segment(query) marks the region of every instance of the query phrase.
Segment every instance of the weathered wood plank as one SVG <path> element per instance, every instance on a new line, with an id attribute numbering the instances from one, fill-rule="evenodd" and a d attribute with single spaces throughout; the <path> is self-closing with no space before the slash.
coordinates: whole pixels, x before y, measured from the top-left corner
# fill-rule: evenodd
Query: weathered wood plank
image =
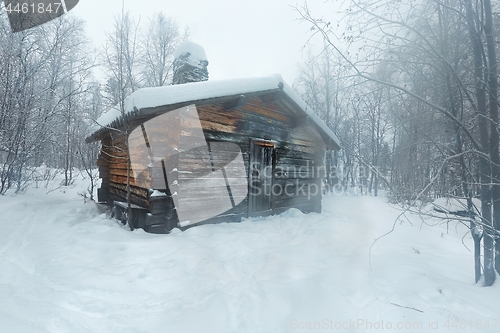
<path id="1" fill-rule="evenodd" d="M 285 168 L 288 166 L 293 167 L 293 166 L 298 167 L 307 167 L 309 168 L 314 166 L 315 167 L 318 161 L 314 159 L 304 159 L 292 158 L 282 157 L 277 159 L 277 161 L 276 165 Z"/>
<path id="2" fill-rule="evenodd" d="M 291 123 L 291 118 L 283 114 L 275 112 L 277 110 L 273 110 L 266 106 L 267 107 L 256 105 L 253 103 L 248 103 L 242 107 L 238 108 L 239 111 L 245 111 L 253 114 L 262 116 L 261 120 L 262 119 L 266 120 L 267 119 L 271 119 L 280 121 L 284 123 L 285 124 Z"/>
<path id="3" fill-rule="evenodd" d="M 295 150 L 289 149 L 291 148 L 278 147 L 276 150 L 276 155 L 278 160 L 282 158 L 288 158 L 305 159 L 314 160 L 318 158 L 318 154 L 315 152 L 310 153 L 297 151 Z"/>
<path id="4" fill-rule="evenodd" d="M 96 165 L 100 167 L 107 167 L 109 163 L 109 162 L 100 155 L 99 156 L 96 162 Z"/>
<path id="5" fill-rule="evenodd" d="M 124 176 L 126 177 L 128 173 L 128 170 L 126 169 L 110 168 L 109 170 L 109 174 L 111 175 Z M 133 171 L 131 169 L 130 174 L 132 178 L 134 175 Z"/>
<path id="6" fill-rule="evenodd" d="M 126 184 L 127 182 L 127 181 L 126 177 L 122 176 L 112 175 L 111 174 L 109 178 L 110 180 L 110 181 L 115 183 L 122 184 Z M 130 183 L 133 185 L 135 185 L 135 181 L 132 177 L 130 180 Z"/>
<path id="7" fill-rule="evenodd" d="M 126 201 L 127 193 L 127 192 L 112 186 L 110 186 L 109 191 L 110 195 L 111 194 L 115 196 L 109 196 L 113 198 L 113 200 Z M 141 197 L 133 193 L 132 192 L 130 196 L 131 200 L 131 203 L 147 208 L 148 206 L 148 201 Z"/>
<path id="8" fill-rule="evenodd" d="M 314 147 L 306 146 L 296 145 L 292 143 L 284 142 L 280 143 L 280 148 L 291 151 L 296 151 L 302 153 L 307 153 L 315 155 L 319 153 L 320 148 L 318 147 Z"/>
<path id="9" fill-rule="evenodd" d="M 131 193 L 135 194 L 147 200 L 148 198 L 148 190 L 144 188 L 133 186 L 131 186 L 130 189 L 131 189 Z M 128 190 L 126 184 L 122 184 L 113 182 L 110 182 L 110 187 L 114 187 L 124 191 Z"/>

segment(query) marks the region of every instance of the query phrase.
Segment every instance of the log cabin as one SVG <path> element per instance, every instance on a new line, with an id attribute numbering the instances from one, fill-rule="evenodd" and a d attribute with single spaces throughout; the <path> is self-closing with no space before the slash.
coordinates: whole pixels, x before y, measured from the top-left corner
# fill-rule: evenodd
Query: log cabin
<path id="1" fill-rule="evenodd" d="M 101 141 L 101 148 L 97 161 L 101 183 L 98 193 L 98 201 L 113 205 L 118 218 L 124 214 L 128 195 L 132 206 L 134 227 L 153 233 L 167 233 L 175 227 L 182 229 L 206 223 L 238 221 L 245 217 L 279 214 L 290 208 L 297 208 L 304 212 L 321 212 L 322 183 L 326 175 L 325 154 L 340 148 L 338 138 L 326 125 L 292 90 L 278 74 L 267 77 L 197 82 L 136 90 L 128 97 L 122 110 L 113 108 L 99 118 L 92 134 L 87 137 L 87 142 Z"/>

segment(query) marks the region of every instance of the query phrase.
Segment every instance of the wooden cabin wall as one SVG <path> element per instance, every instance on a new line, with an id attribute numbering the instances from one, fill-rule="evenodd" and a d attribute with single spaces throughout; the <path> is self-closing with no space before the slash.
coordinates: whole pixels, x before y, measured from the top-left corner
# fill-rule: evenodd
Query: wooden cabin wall
<path id="1" fill-rule="evenodd" d="M 276 142 L 273 178 L 273 184 L 277 185 L 277 189 L 286 187 L 291 196 L 284 192 L 280 193 L 278 189 L 272 199 L 272 213 L 279 213 L 291 208 L 297 208 L 305 212 L 321 212 L 321 187 L 324 174 L 324 152 L 325 146 L 323 141 L 315 129 L 309 125 L 297 125 L 297 119 L 284 111 L 284 107 L 277 102 L 264 102 L 258 97 L 246 98 L 245 105 L 229 110 L 224 109 L 224 105 L 206 106 L 198 107 L 199 116 L 207 138 L 210 140 L 236 143 L 240 146 L 248 175 L 250 167 L 250 154 L 252 139 Z M 248 213 L 248 199 L 240 204 L 238 212 L 243 216 Z"/>
<path id="2" fill-rule="evenodd" d="M 125 201 L 126 196 L 127 176 L 127 172 L 128 168 L 127 161 L 128 156 L 126 144 L 126 135 L 112 131 L 108 136 L 101 140 L 101 150 L 98 159 L 98 164 L 101 178 L 102 178 L 101 190 L 106 197 L 99 197 L 99 201 L 104 201 L 108 202 L 114 200 Z M 148 195 L 147 186 L 150 180 L 146 179 L 140 184 L 136 181 L 131 171 L 130 183 L 131 185 L 131 194 L 132 202 L 138 205 L 147 206 Z"/>
<path id="3" fill-rule="evenodd" d="M 98 191 L 98 201 L 110 204 L 114 201 L 119 201 L 126 202 L 127 194 L 127 175 L 128 171 L 127 154 L 127 135 L 116 132 L 112 132 L 101 140 L 101 150 L 97 162 L 102 180 L 101 187 Z M 174 205 L 170 196 L 162 196 L 158 197 L 152 196 L 153 175 L 158 174 L 157 170 L 151 169 L 141 173 L 137 179 L 134 177 L 133 168 L 135 167 L 140 170 L 141 165 L 131 165 L 130 176 L 131 203 L 145 208 L 149 211 L 145 219 L 138 221 L 136 227 L 141 227 L 150 232 L 163 233 L 167 232 L 176 224 L 173 217 L 173 209 Z M 144 147 L 134 146 L 133 140 L 131 140 L 132 144 L 130 148 L 131 155 L 136 154 L 142 154 Z"/>
<path id="4" fill-rule="evenodd" d="M 321 212 L 322 180 L 325 174 L 324 163 L 324 145 L 321 141 L 306 141 L 308 137 L 311 140 L 310 129 L 303 127 L 292 129 L 292 133 L 285 144 L 276 149 L 276 164 L 273 182 L 279 185 L 279 188 L 285 189 L 282 193 L 273 197 L 273 209 L 282 211 L 291 208 L 297 208 L 305 212 Z"/>

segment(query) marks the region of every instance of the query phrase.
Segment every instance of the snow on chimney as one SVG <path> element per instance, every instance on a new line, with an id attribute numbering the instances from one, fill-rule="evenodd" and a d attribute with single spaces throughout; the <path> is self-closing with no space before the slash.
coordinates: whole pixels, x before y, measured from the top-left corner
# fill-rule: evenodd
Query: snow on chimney
<path id="1" fill-rule="evenodd" d="M 202 46 L 193 42 L 187 41 L 179 45 L 174 54 L 175 59 L 173 63 L 173 84 L 182 84 L 192 82 L 208 81 L 208 69 L 207 71 L 208 61 L 205 52 Z"/>

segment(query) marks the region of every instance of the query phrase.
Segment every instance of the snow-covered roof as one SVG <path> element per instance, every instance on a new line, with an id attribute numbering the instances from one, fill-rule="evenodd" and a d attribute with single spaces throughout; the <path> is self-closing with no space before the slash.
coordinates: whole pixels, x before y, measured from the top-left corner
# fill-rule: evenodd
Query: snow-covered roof
<path id="1" fill-rule="evenodd" d="M 253 78 L 222 80 L 215 80 L 159 87 L 143 88 L 136 91 L 127 97 L 124 104 L 125 114 L 130 114 L 134 113 L 139 116 L 144 116 L 148 114 L 148 110 L 161 106 L 176 105 L 189 102 L 194 104 L 198 101 L 209 100 L 215 98 L 234 96 L 238 96 L 258 92 L 263 93 L 281 90 L 298 106 L 319 130 L 333 141 L 334 145 L 340 147 L 339 140 L 337 137 L 310 107 L 287 85 L 279 74 L 275 74 L 269 76 Z M 97 119 L 92 131 L 94 133 L 89 138 L 95 137 L 97 133 L 107 127 L 113 127 L 114 123 L 119 121 L 122 115 L 118 107 L 113 107 Z"/>

